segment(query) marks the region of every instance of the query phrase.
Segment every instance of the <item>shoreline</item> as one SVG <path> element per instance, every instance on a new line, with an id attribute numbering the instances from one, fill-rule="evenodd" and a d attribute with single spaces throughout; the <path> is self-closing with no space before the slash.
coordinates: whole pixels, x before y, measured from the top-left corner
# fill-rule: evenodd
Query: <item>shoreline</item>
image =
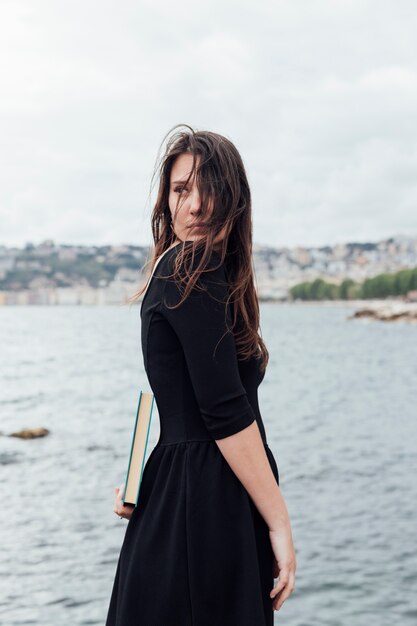
<path id="1" fill-rule="evenodd" d="M 330 300 L 284 300 L 260 299 L 260 303 L 284 304 L 297 305 L 306 305 L 345 306 L 358 307 L 356 306 L 367 307 L 385 307 L 415 309 L 417 310 L 417 302 L 409 302 L 398 299 L 369 299 L 347 300 L 340 299 Z"/>
<path id="2" fill-rule="evenodd" d="M 355 310 L 348 316 L 347 320 L 362 319 L 367 319 L 388 322 L 398 322 L 417 323 L 417 301 L 409 302 L 398 299 L 375 299 L 371 300 L 337 300 L 305 301 L 299 300 L 293 301 L 281 302 L 281 304 L 309 306 L 315 305 L 331 307 L 341 307 Z"/>

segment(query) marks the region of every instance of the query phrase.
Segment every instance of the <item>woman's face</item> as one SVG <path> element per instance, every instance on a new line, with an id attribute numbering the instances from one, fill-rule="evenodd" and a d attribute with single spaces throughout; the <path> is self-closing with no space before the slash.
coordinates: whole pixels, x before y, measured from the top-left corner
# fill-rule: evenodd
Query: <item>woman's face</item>
<path id="1" fill-rule="evenodd" d="M 188 153 L 178 155 L 174 163 L 171 172 L 169 196 L 169 206 L 175 234 L 179 240 L 183 241 L 188 240 L 198 240 L 201 236 L 199 232 L 198 223 L 201 222 L 201 200 L 195 179 L 191 178 L 187 185 L 185 183 L 192 169 L 193 159 L 193 155 Z M 218 243 L 223 239 L 226 229 L 224 228 L 214 240 L 214 244 Z M 212 207 L 212 203 L 209 204 L 209 216 L 211 215 Z M 197 167 L 200 161 L 200 156 L 196 155 Z M 181 204 L 176 212 L 177 203 L 180 198 Z"/>
<path id="2" fill-rule="evenodd" d="M 181 240 L 194 240 L 199 238 L 199 229 L 197 225 L 201 221 L 200 214 L 201 201 L 195 178 L 191 178 L 187 185 L 185 183 L 192 169 L 193 159 L 193 154 L 184 153 L 177 157 L 172 167 L 171 174 L 169 196 L 169 206 L 175 234 Z M 198 167 L 201 156 L 197 155 L 196 159 Z M 177 203 L 180 200 L 180 205 L 176 213 Z"/>

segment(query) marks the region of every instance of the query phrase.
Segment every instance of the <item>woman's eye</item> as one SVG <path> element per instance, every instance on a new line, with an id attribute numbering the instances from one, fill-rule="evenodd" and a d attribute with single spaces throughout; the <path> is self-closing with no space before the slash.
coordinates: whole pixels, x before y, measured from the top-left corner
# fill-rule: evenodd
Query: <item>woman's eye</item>
<path id="1" fill-rule="evenodd" d="M 178 187 L 174 189 L 175 192 L 182 193 L 185 188 L 183 187 Z"/>

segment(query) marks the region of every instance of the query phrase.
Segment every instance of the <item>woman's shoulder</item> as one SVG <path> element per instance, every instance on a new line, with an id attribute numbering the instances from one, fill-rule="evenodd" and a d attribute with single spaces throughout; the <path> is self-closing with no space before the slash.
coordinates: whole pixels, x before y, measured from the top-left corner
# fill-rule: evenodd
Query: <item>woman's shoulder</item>
<path id="1" fill-rule="evenodd" d="M 181 300 L 186 289 L 187 281 L 193 280 L 191 289 L 187 293 L 186 299 L 195 304 L 197 299 L 200 303 L 205 301 L 207 306 L 207 298 L 224 304 L 227 300 L 229 288 L 225 266 L 220 254 L 213 249 L 203 262 L 204 250 L 198 248 L 193 255 L 191 250 L 185 254 L 184 264 L 175 264 L 181 249 L 181 244 L 169 250 L 160 261 L 158 277 L 162 279 L 164 288 L 164 296 L 169 304 L 177 303 Z M 197 279 L 192 279 L 191 276 L 197 269 L 199 273 Z"/>

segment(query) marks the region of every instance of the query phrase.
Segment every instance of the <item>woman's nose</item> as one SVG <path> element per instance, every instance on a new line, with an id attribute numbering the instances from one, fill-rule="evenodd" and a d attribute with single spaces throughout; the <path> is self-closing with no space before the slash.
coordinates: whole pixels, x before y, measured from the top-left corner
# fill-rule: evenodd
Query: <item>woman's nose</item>
<path id="1" fill-rule="evenodd" d="M 193 214 L 199 213 L 201 205 L 201 201 L 198 192 L 191 195 L 190 200 L 190 212 Z"/>

